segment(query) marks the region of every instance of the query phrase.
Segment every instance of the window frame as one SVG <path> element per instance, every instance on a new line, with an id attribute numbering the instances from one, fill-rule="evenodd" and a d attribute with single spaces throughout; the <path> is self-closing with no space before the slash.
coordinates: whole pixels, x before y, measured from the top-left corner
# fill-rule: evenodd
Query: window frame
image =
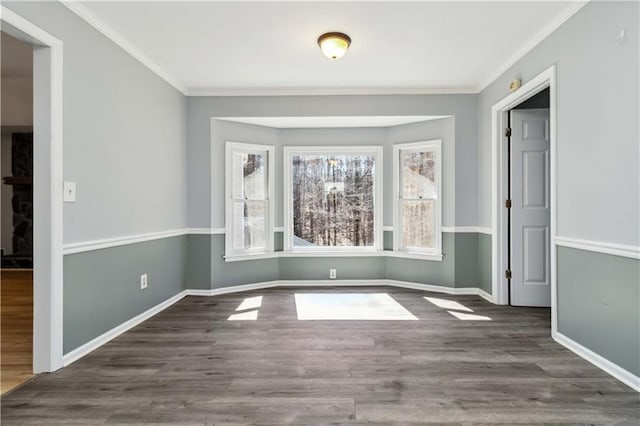
<path id="1" fill-rule="evenodd" d="M 274 191 L 275 185 L 274 180 L 275 146 L 267 145 L 226 141 L 225 146 L 225 257 L 225 261 L 241 260 L 249 258 L 264 256 L 274 252 L 274 218 L 275 214 Z M 233 232 L 234 219 L 233 210 L 234 201 L 233 196 L 233 157 L 234 153 L 242 153 L 266 155 L 266 176 L 265 201 L 267 205 L 265 211 L 265 238 L 264 248 L 234 249 Z"/>
<path id="2" fill-rule="evenodd" d="M 430 140 L 406 143 L 393 144 L 393 210 L 394 218 L 393 241 L 393 252 L 399 254 L 409 254 L 412 258 L 415 257 L 427 260 L 441 261 L 443 256 L 442 251 L 442 206 L 443 202 L 442 191 L 442 139 Z M 436 193 L 434 211 L 434 248 L 409 248 L 402 247 L 402 233 L 403 225 L 401 216 L 402 190 L 401 192 L 402 178 L 401 155 L 403 151 L 416 152 L 433 152 L 436 170 L 435 175 L 436 182 L 435 187 Z"/>
<path id="3" fill-rule="evenodd" d="M 326 256 L 332 253 L 340 255 L 375 253 L 383 251 L 383 163 L 383 146 L 283 146 L 283 166 L 284 230 L 283 249 L 285 253 L 292 253 L 308 255 Z M 374 208 L 374 245 L 369 247 L 362 246 L 340 247 L 327 246 L 293 247 L 293 199 L 292 160 L 295 155 L 315 155 L 335 154 L 339 155 L 352 154 L 368 154 L 373 155 L 375 163 L 373 196 Z"/>

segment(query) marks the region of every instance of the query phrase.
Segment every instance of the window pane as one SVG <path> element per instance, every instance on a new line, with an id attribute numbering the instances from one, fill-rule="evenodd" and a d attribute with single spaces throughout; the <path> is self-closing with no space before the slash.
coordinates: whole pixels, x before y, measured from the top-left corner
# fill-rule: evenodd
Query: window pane
<path id="1" fill-rule="evenodd" d="M 366 154 L 324 155 L 295 155 L 292 159 L 293 201 L 293 247 L 316 246 L 374 246 L 374 184 L 375 164 L 374 155 Z"/>
<path id="2" fill-rule="evenodd" d="M 234 249 L 245 249 L 264 248 L 265 244 L 265 231 L 266 201 L 242 201 L 233 203 L 233 241 Z"/>
<path id="3" fill-rule="evenodd" d="M 434 213 L 435 201 L 431 200 L 401 200 L 402 228 L 402 248 L 434 248 Z"/>
<path id="4" fill-rule="evenodd" d="M 232 193 L 232 199 L 238 199 L 261 200 L 265 199 L 266 187 L 266 156 L 263 154 L 254 154 L 239 152 L 233 153 L 233 163 L 232 168 L 233 172 Z"/>
<path id="5" fill-rule="evenodd" d="M 435 198 L 435 161 L 433 152 L 419 152 L 403 151 L 401 156 L 402 174 L 402 198 L 408 199 Z"/>

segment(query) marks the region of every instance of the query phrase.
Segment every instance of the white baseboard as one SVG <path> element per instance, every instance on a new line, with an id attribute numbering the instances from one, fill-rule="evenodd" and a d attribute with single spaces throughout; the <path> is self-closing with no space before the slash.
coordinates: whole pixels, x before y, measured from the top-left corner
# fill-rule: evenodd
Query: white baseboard
<path id="1" fill-rule="evenodd" d="M 455 288 L 429 284 L 425 284 L 394 280 L 383 280 L 386 281 L 386 285 L 405 288 L 442 293 L 454 295 L 476 295 L 481 297 L 491 303 L 494 303 L 493 298 L 490 294 L 479 288 L 474 287 L 466 288 Z"/>
<path id="2" fill-rule="evenodd" d="M 213 289 L 189 289 L 185 290 L 187 296 L 214 296 L 233 293 L 276 287 L 278 286 L 279 281 L 269 281 L 267 282 L 262 282 L 249 284 L 239 285 L 234 285 L 226 287 L 217 288 Z"/>
<path id="3" fill-rule="evenodd" d="M 560 344 L 594 365 L 630 387 L 637 392 L 640 392 L 640 377 L 639 377 L 606 359 L 600 355 L 585 347 L 559 332 L 554 332 L 551 337 Z"/>
<path id="4" fill-rule="evenodd" d="M 211 296 L 277 287 L 346 287 L 369 286 L 389 286 L 456 295 L 477 295 L 492 303 L 494 303 L 491 295 L 479 288 L 454 288 L 436 285 L 418 283 L 403 281 L 384 279 L 378 279 L 364 280 L 361 279 L 357 280 L 277 280 L 250 284 L 225 287 L 207 290 L 200 290 L 196 289 L 186 290 L 186 295 L 199 296 Z"/>
<path id="5" fill-rule="evenodd" d="M 143 322 L 182 299 L 187 295 L 187 290 L 183 291 L 140 314 L 86 343 L 63 356 L 63 366 L 65 367 L 76 361 L 120 335 Z"/>

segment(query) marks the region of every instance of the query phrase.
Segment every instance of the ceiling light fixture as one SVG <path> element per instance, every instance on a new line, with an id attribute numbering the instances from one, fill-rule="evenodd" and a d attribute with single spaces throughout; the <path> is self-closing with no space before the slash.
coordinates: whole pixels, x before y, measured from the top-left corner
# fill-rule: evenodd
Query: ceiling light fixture
<path id="1" fill-rule="evenodd" d="M 328 58 L 334 60 L 338 59 L 344 56 L 351 43 L 351 38 L 346 34 L 338 32 L 330 32 L 323 34 L 319 37 L 317 42 L 323 53 Z"/>

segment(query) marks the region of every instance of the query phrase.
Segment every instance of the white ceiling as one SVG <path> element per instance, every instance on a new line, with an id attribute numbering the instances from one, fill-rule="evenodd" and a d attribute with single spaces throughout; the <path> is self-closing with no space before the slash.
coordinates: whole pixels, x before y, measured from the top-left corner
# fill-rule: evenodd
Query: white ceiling
<path id="1" fill-rule="evenodd" d="M 388 127 L 440 119 L 446 118 L 450 116 L 311 116 L 309 117 L 232 117 L 216 118 L 222 121 L 229 121 L 263 126 L 277 128 L 346 128 L 353 127 L 357 128 L 374 127 Z"/>
<path id="2" fill-rule="evenodd" d="M 68 6 L 111 37 L 182 91 L 190 94 L 325 93 L 379 92 L 414 93 L 434 91 L 474 92 L 483 87 L 576 11 L 584 3 L 539 1 L 515 2 L 434 2 L 370 2 L 360 1 L 322 2 L 296 1 L 282 2 L 208 1 L 186 2 L 164 1 L 82 1 Z M 352 46 L 345 57 L 337 61 L 330 61 L 322 55 L 316 43 L 317 37 L 326 31 L 344 31 L 352 37 Z"/>

